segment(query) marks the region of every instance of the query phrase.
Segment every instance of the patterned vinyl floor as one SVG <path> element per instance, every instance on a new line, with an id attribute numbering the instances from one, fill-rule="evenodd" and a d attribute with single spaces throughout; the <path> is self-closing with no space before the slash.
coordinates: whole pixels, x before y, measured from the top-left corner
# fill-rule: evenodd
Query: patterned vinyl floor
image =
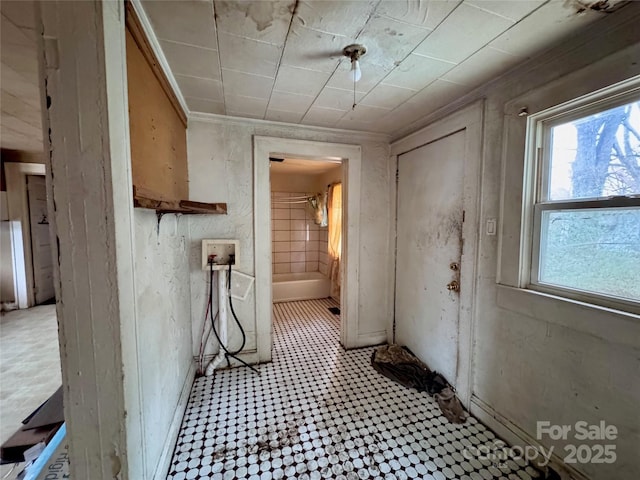
<path id="1" fill-rule="evenodd" d="M 434 399 L 427 394 L 404 388 L 376 372 L 369 364 L 373 348 L 344 351 L 339 345 L 339 318 L 328 311 L 333 302 L 325 299 L 275 304 L 273 362 L 259 366 L 260 377 L 244 367 L 217 371 L 213 377 L 198 377 L 193 387 L 170 469 L 168 480 L 199 479 L 237 479 L 260 480 L 289 478 L 308 479 L 447 479 L 481 480 L 498 479 L 526 480 L 537 477 L 539 473 L 519 458 L 495 462 L 477 455 L 477 446 L 493 444 L 497 440 L 494 434 L 471 416 L 464 425 L 450 424 L 442 415 Z"/>

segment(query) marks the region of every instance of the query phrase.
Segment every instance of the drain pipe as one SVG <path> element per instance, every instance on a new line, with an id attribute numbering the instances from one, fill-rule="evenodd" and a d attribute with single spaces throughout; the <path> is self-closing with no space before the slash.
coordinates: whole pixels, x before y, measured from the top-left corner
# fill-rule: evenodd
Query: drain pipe
<path id="1" fill-rule="evenodd" d="M 219 314 L 220 336 L 220 340 L 225 346 L 228 340 L 227 319 L 227 304 L 228 300 L 227 281 L 227 272 L 224 268 L 220 270 L 217 270 L 218 282 L 218 304 Z M 215 369 L 221 364 L 225 357 L 225 353 L 224 348 L 220 344 L 218 354 L 209 363 L 206 368 L 205 375 L 209 376 L 213 374 Z"/>

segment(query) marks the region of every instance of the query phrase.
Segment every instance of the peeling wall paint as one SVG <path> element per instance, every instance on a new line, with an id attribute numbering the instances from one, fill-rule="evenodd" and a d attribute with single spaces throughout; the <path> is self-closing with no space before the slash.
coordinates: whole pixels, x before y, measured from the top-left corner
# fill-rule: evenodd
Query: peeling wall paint
<path id="1" fill-rule="evenodd" d="M 229 215 L 223 216 L 194 216 L 189 218 L 190 230 L 190 247 L 191 289 L 194 355 L 197 354 L 206 306 L 206 288 L 207 274 L 201 271 L 200 240 L 204 238 L 237 238 L 240 242 L 241 255 L 236 269 L 254 276 L 254 250 L 255 242 L 254 235 L 253 182 L 253 135 L 259 135 L 337 143 L 360 144 L 362 149 L 361 219 L 360 244 L 360 279 L 358 288 L 359 313 L 358 336 L 384 336 L 393 309 L 388 293 L 392 288 L 392 275 L 381 274 L 381 271 L 392 271 L 392 252 L 390 239 L 392 220 L 389 163 L 389 143 L 379 138 L 287 126 L 261 124 L 236 120 L 212 119 L 210 121 L 190 120 L 188 131 L 188 151 L 190 194 L 191 200 L 207 202 L 228 202 Z M 234 306 L 247 332 L 247 349 L 255 349 L 255 291 L 253 288 L 245 302 L 235 301 Z M 239 345 L 239 333 L 234 326 L 230 333 L 231 346 Z M 210 341 L 206 353 L 218 351 L 214 341 Z"/>
<path id="2" fill-rule="evenodd" d="M 188 253 L 188 221 L 186 217 L 173 214 L 164 215 L 159 223 L 154 211 L 135 208 L 134 213 L 136 303 L 137 321 L 138 358 L 145 452 L 145 470 L 149 476 L 154 472 L 161 456 L 176 409 L 180 395 L 192 361 L 191 346 L 191 319 L 189 262 Z"/>

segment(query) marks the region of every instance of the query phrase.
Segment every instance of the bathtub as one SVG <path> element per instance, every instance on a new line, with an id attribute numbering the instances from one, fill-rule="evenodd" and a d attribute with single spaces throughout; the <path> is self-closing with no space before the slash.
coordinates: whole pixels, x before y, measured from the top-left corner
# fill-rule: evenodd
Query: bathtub
<path id="1" fill-rule="evenodd" d="M 330 280 L 320 272 L 308 272 L 304 273 L 295 273 L 273 274 L 272 294 L 274 303 L 281 302 L 325 298 L 330 296 Z"/>

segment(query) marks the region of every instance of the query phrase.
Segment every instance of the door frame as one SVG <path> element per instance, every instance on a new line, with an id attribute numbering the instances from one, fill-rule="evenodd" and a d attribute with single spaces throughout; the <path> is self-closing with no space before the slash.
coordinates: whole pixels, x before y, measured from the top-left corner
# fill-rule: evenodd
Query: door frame
<path id="1" fill-rule="evenodd" d="M 46 216 L 46 233 L 49 243 L 49 257 L 52 259 L 51 233 L 48 221 L 49 214 L 48 209 L 48 197 L 46 181 L 46 175 L 26 175 L 27 191 L 27 201 L 30 236 L 33 279 L 32 292 L 33 290 L 34 305 L 38 305 L 45 302 L 55 299 L 55 285 L 53 277 L 53 263 L 51 263 L 51 272 L 50 291 L 53 295 L 43 299 L 41 295 L 45 289 L 41 288 L 45 285 L 39 282 L 42 278 L 38 272 L 42 265 L 37 263 L 46 260 L 46 256 L 36 255 L 38 248 L 38 240 L 33 237 L 39 233 L 36 230 L 38 221 L 32 217 L 32 209 L 34 200 L 32 196 L 33 181 L 39 176 L 44 183 Z"/>
<path id="2" fill-rule="evenodd" d="M 476 314 L 477 260 L 479 233 L 479 217 L 481 210 L 481 178 L 483 159 L 483 134 L 484 100 L 479 100 L 391 144 L 391 154 L 398 172 L 398 156 L 460 131 L 465 131 L 464 177 L 463 201 L 464 219 L 462 231 L 463 245 L 460 274 L 460 296 L 458 329 L 456 378 L 452 380 L 462 404 L 469 409 L 473 386 L 474 328 Z M 389 330 L 395 334 L 395 293 L 394 296 L 394 314 Z M 397 213 L 396 215 L 396 233 L 397 231 Z"/>
<path id="3" fill-rule="evenodd" d="M 18 258 L 13 258 L 15 295 L 18 308 L 23 309 L 35 305 L 33 266 L 33 261 L 27 187 L 27 175 L 34 175 L 46 176 L 46 164 L 30 163 L 8 162 L 4 164 L 7 188 L 7 203 L 9 220 L 20 222 L 21 230 L 23 255 Z M 15 249 L 17 257 L 20 249 Z"/>
<path id="4" fill-rule="evenodd" d="M 338 159 L 342 161 L 342 176 L 344 185 L 343 196 L 343 241 L 341 297 L 342 313 L 340 340 L 344 348 L 353 348 L 357 345 L 359 316 L 358 295 L 360 212 L 361 153 L 360 145 L 343 144 L 260 136 L 254 136 L 254 222 L 255 234 L 254 238 L 255 298 L 255 310 L 258 357 L 260 361 L 270 361 L 272 345 L 272 270 L 270 178 L 269 169 L 269 156 L 280 154 L 292 157 Z"/>

